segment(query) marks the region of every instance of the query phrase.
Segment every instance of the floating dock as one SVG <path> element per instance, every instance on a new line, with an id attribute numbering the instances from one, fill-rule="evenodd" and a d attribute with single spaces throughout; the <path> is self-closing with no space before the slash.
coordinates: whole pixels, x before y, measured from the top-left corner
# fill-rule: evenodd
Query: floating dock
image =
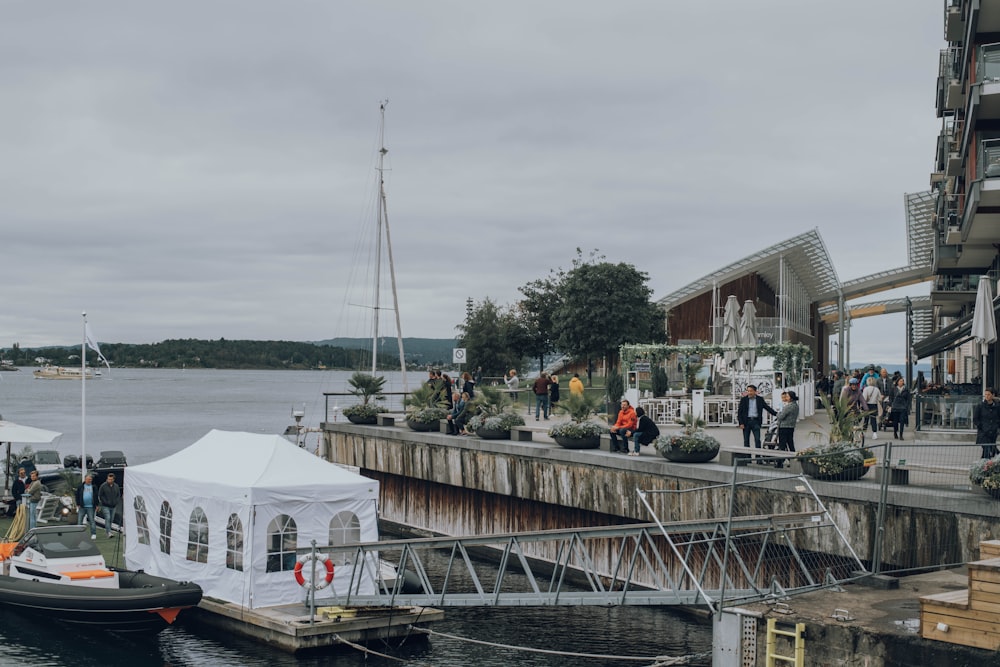
<path id="1" fill-rule="evenodd" d="M 197 608 L 188 609 L 185 613 L 186 620 L 243 636 L 293 653 L 305 650 L 355 644 L 364 645 L 389 639 L 400 639 L 412 634 L 412 638 L 425 639 L 426 633 L 412 633 L 411 626 L 420 626 L 442 620 L 445 613 L 438 609 L 423 607 L 357 607 L 317 606 L 311 618 L 308 605 L 297 604 L 251 609 L 220 600 L 204 598 Z"/>

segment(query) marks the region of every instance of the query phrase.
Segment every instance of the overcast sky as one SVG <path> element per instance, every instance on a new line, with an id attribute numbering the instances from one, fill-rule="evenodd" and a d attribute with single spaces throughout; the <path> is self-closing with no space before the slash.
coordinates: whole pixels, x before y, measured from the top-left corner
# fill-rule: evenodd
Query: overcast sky
<path id="1" fill-rule="evenodd" d="M 0 274 L 3 284 L 0 347 L 69 344 L 80 340 L 84 309 L 99 341 L 145 343 L 171 338 L 315 340 L 370 332 L 355 325 L 368 318 L 345 289 L 363 280 L 361 238 L 371 227 L 380 99 L 388 99 L 385 130 L 388 206 L 404 336 L 451 337 L 464 315 L 466 297 L 513 303 L 519 286 L 570 264 L 578 247 L 647 271 L 656 298 L 731 262 L 809 229 L 819 228 L 842 281 L 906 263 L 904 193 L 926 190 L 940 124 L 933 106 L 938 53 L 943 46 L 942 0 L 844 0 L 822 3 L 797 0 L 476 2 L 173 1 L 169 3 L 27 0 L 0 4 Z M 903 358 L 902 319 L 855 323 L 851 359 L 896 362 Z"/>

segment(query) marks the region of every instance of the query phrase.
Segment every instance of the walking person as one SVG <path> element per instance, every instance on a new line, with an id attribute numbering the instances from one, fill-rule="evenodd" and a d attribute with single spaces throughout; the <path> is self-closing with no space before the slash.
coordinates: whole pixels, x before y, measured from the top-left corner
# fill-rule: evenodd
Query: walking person
<path id="1" fill-rule="evenodd" d="M 862 397 L 868 408 L 866 419 L 869 423 L 873 432 L 872 439 L 878 439 L 878 425 L 879 409 L 883 402 L 883 396 L 877 385 L 877 381 L 876 377 L 872 376 L 867 380 L 867 384 L 862 391 Z"/>
<path id="2" fill-rule="evenodd" d="M 97 498 L 97 490 L 93 484 L 93 476 L 89 472 L 76 490 L 76 500 L 78 508 L 78 525 L 83 525 L 85 520 L 89 520 L 90 525 L 91 539 L 96 541 L 96 527 L 95 514 Z"/>
<path id="3" fill-rule="evenodd" d="M 42 494 L 45 489 L 40 480 L 39 475 L 37 470 L 32 470 L 30 474 L 30 480 L 26 492 L 28 495 L 28 508 L 29 512 L 28 521 L 28 526 L 29 530 L 35 528 L 37 524 L 37 515 L 38 505 L 40 502 Z"/>
<path id="4" fill-rule="evenodd" d="M 894 439 L 903 440 L 904 427 L 908 424 L 908 416 L 910 407 L 911 393 L 907 386 L 904 378 L 900 377 L 897 381 L 896 386 L 891 395 L 891 418 L 893 422 L 894 435 Z"/>
<path id="5" fill-rule="evenodd" d="M 997 437 L 1000 426 L 1000 401 L 996 401 L 992 388 L 985 388 L 984 393 L 984 400 L 977 404 L 973 412 L 973 424 L 976 429 L 976 444 L 982 445 L 982 458 L 989 459 L 997 455 L 998 451 L 996 444 Z"/>
<path id="6" fill-rule="evenodd" d="M 536 411 L 535 418 L 538 422 L 541 413 L 546 421 L 549 419 L 549 387 L 551 382 L 548 376 L 545 372 L 541 372 L 539 376 L 533 383 L 533 389 L 536 399 Z"/>
<path id="7" fill-rule="evenodd" d="M 104 483 L 100 487 L 98 491 L 98 506 L 105 523 L 106 537 L 112 537 L 112 529 L 113 523 L 118 507 L 122 499 L 121 488 L 115 482 L 115 473 L 109 472 Z"/>
<path id="8" fill-rule="evenodd" d="M 580 395 L 582 396 L 584 393 L 584 386 L 580 378 L 578 373 L 574 373 L 569 383 L 569 389 L 571 394 Z"/>
<path id="9" fill-rule="evenodd" d="M 555 411 L 555 409 L 560 399 L 560 388 L 558 376 L 553 374 L 550 379 L 551 383 L 549 387 L 549 409 L 550 413 Z"/>
<path id="10" fill-rule="evenodd" d="M 505 384 L 510 395 L 516 407 L 518 399 L 519 379 L 515 369 L 510 369 L 509 373 L 504 379 Z"/>
<path id="11" fill-rule="evenodd" d="M 782 392 L 781 397 L 782 403 L 777 413 L 776 420 L 777 424 L 778 446 L 779 451 L 795 452 L 794 439 L 794 431 L 799 415 L 798 397 L 795 391 L 789 389 Z M 784 461 L 779 460 L 775 465 L 779 468 L 783 467 Z"/>
<path id="12" fill-rule="evenodd" d="M 637 423 L 637 413 L 631 406 L 627 399 L 622 399 L 615 424 L 610 428 L 611 440 L 610 451 L 614 453 L 620 451 L 623 453 L 628 453 L 629 447 L 629 438 L 636 429 Z M 621 440 L 621 444 L 619 448 L 619 437 Z"/>
<path id="13" fill-rule="evenodd" d="M 749 384 L 746 388 L 746 394 L 740 399 L 737 412 L 737 419 L 742 431 L 744 447 L 750 448 L 749 444 L 751 433 L 755 439 L 755 448 L 761 448 L 761 428 L 764 412 L 768 412 L 773 416 L 778 414 L 764 399 L 756 394 L 756 385 Z"/>

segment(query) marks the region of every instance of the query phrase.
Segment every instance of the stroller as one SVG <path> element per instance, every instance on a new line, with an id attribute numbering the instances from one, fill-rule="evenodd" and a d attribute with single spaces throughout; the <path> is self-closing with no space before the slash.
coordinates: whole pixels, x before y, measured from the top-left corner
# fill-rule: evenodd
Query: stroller
<path id="1" fill-rule="evenodd" d="M 778 426 L 777 421 L 772 421 L 768 426 L 766 431 L 762 439 L 762 445 L 764 448 L 778 450 Z"/>

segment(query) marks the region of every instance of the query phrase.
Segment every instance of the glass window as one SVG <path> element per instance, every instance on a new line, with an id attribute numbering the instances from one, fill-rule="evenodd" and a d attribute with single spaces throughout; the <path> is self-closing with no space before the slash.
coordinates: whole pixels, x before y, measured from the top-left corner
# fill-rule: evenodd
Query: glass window
<path id="1" fill-rule="evenodd" d="M 354 513 L 349 511 L 339 513 L 332 518 L 329 525 L 329 546 L 339 546 L 360 543 L 360 521 Z M 335 565 L 346 565 L 350 563 L 350 554 L 343 553 L 333 560 Z"/>
<path id="2" fill-rule="evenodd" d="M 203 563 L 207 563 L 209 530 L 207 519 L 204 512 L 201 507 L 196 507 L 192 513 L 189 522 L 189 535 L 187 547 L 187 560 Z"/>
<path id="3" fill-rule="evenodd" d="M 290 571 L 294 569 L 296 561 L 297 535 L 297 529 L 295 521 L 290 516 L 282 514 L 276 517 L 269 523 L 267 531 L 267 555 L 266 572 Z"/>
<path id="4" fill-rule="evenodd" d="M 226 563 L 227 568 L 239 571 L 243 571 L 243 532 L 242 523 L 237 514 L 231 514 L 227 523 L 227 530 L 226 534 L 227 540 Z"/>
<path id="5" fill-rule="evenodd" d="M 143 496 L 136 496 L 134 500 L 134 508 L 136 519 L 138 542 L 141 544 L 150 545 L 150 538 L 147 520 L 147 511 Z"/>
<path id="6" fill-rule="evenodd" d="M 162 553 L 170 554 L 172 523 L 172 509 L 169 502 L 165 501 L 161 504 L 160 517 L 160 549 Z"/>

